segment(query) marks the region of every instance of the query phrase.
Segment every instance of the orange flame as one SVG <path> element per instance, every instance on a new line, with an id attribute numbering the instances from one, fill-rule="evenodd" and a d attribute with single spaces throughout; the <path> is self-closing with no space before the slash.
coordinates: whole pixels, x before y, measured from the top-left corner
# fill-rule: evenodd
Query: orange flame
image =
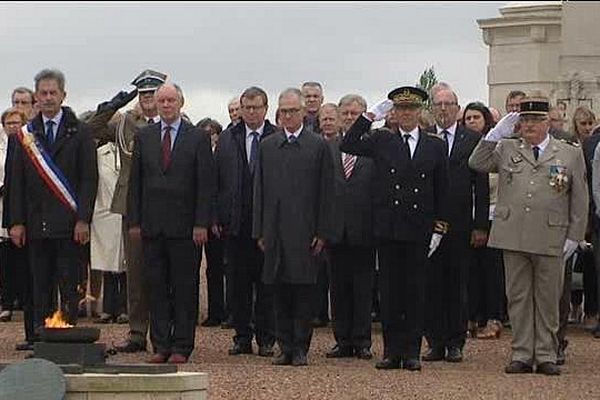
<path id="1" fill-rule="evenodd" d="M 64 318 L 62 312 L 59 310 L 52 315 L 52 317 L 48 318 L 45 319 L 45 327 L 48 328 L 70 328 L 74 326 L 69 324 L 68 324 Z"/>

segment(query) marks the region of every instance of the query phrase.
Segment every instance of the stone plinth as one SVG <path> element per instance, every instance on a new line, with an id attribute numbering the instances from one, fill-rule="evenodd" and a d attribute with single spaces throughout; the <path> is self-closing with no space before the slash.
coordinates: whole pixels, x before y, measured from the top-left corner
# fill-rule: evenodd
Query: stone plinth
<path id="1" fill-rule="evenodd" d="M 207 400 L 208 378 L 207 373 L 179 372 L 171 374 L 145 375 L 141 374 L 87 374 L 65 375 L 67 382 L 65 400 L 190 400 Z"/>

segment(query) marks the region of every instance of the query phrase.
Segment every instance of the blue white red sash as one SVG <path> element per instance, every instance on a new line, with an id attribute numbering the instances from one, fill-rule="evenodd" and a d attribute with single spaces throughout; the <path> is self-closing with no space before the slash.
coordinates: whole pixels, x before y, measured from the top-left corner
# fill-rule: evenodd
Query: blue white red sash
<path id="1" fill-rule="evenodd" d="M 24 125 L 17 133 L 17 137 L 29 159 L 40 177 L 57 199 L 73 212 L 77 212 L 78 206 L 75 194 L 65 176 L 33 134 L 28 129 L 28 125 Z"/>

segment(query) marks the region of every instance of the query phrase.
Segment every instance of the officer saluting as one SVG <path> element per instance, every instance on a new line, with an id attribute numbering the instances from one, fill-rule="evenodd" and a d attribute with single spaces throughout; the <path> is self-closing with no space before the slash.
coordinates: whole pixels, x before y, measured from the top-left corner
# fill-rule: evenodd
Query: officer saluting
<path id="1" fill-rule="evenodd" d="M 419 130 L 418 119 L 427 94 L 421 89 L 407 86 L 395 89 L 387 95 L 389 99 L 378 104 L 357 120 L 344 137 L 341 147 L 342 152 L 374 158 L 376 166 L 374 189 L 374 233 L 380 241 L 379 249 L 381 306 L 385 354 L 385 358 L 375 366 L 379 369 L 394 369 L 421 370 L 419 358 L 423 325 L 425 265 L 428 257 L 435 251 L 448 227 L 444 219 L 443 202 L 447 188 L 447 158 L 444 140 Z M 393 106 L 399 121 L 399 129 L 394 131 L 385 128 L 369 131 L 372 121 L 382 120 Z"/>
<path id="2" fill-rule="evenodd" d="M 547 98 L 522 98 L 520 113 L 510 112 L 478 143 L 469 160 L 469 166 L 479 171 L 499 173 L 498 198 L 488 246 L 503 249 L 509 314 L 513 332 L 512 347 L 512 360 L 505 370 L 506 373 L 532 373 L 534 362 L 537 366 L 536 372 L 548 375 L 558 375 L 560 371 L 556 364 L 558 340 L 556 335 L 559 325 L 559 300 L 563 289 L 564 262 L 575 250 L 579 241 L 583 240 L 587 222 L 588 194 L 583 153 L 578 145 L 555 139 L 548 133 L 549 127 L 547 116 L 549 105 Z M 510 138 L 517 120 L 520 124 L 520 138 Z"/>

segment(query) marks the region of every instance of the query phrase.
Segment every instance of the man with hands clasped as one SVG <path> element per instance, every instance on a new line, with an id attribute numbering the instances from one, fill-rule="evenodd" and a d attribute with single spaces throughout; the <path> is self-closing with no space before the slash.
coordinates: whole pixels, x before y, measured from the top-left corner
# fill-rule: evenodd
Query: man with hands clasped
<path id="1" fill-rule="evenodd" d="M 423 331 L 425 271 L 427 260 L 436 250 L 450 225 L 446 222 L 443 200 L 447 189 L 448 160 L 445 142 L 438 137 L 421 131 L 418 126 L 418 118 L 427 95 L 423 90 L 413 87 L 401 87 L 389 92 L 388 99 L 380 103 L 357 119 L 344 137 L 340 149 L 346 153 L 374 158 L 376 169 L 374 185 L 374 234 L 380 240 L 379 253 L 381 307 L 384 343 L 384 359 L 376 364 L 377 369 L 395 369 L 402 368 L 413 371 L 422 369 L 419 358 Z M 371 122 L 384 119 L 393 106 L 399 121 L 399 128 L 393 131 L 386 128 L 370 131 Z"/>
<path id="2" fill-rule="evenodd" d="M 556 334 L 559 326 L 559 300 L 562 292 L 565 262 L 573 253 L 584 238 L 588 211 L 588 193 L 583 153 L 578 145 L 555 139 L 548 134 L 549 126 L 547 115 L 549 107 L 548 100 L 540 96 L 521 99 L 520 113 L 510 112 L 478 143 L 469 160 L 469 166 L 479 171 L 499 173 L 498 198 L 488 246 L 503 249 L 509 315 L 513 331 L 511 363 L 505 368 L 505 373 L 531 373 L 535 364 L 537 373 L 552 375 L 561 374 L 556 362 L 558 342 Z M 518 121 L 520 137 L 511 137 Z"/>

